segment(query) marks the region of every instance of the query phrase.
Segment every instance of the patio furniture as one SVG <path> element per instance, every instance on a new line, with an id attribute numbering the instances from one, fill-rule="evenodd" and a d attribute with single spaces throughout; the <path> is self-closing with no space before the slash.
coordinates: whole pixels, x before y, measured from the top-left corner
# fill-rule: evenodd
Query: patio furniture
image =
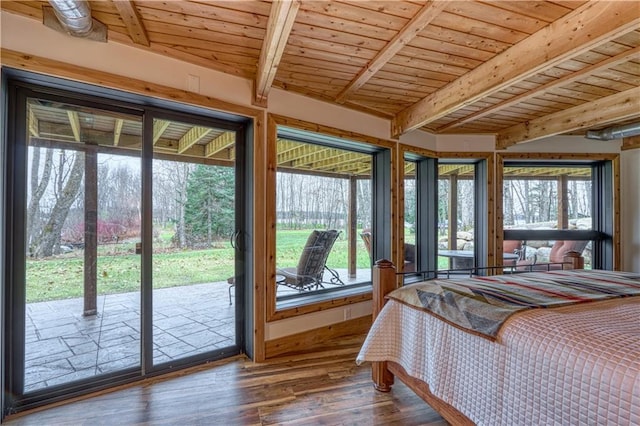
<path id="1" fill-rule="evenodd" d="M 511 256 L 503 256 L 503 266 L 516 266 L 516 261 L 525 259 L 525 255 L 526 245 L 525 247 L 522 240 L 503 240 L 503 253 Z M 513 257 L 514 253 L 518 257 Z"/>
<path id="2" fill-rule="evenodd" d="M 460 269 L 469 270 L 475 268 L 475 254 L 473 250 L 438 250 L 438 256 L 446 257 L 450 259 L 451 261 L 450 269 Z M 519 254 L 504 252 L 503 255 L 503 265 L 509 265 L 509 262 L 514 262 L 519 258 Z"/>
<path id="3" fill-rule="evenodd" d="M 581 255 L 589 241 L 558 240 L 553 245 L 549 254 L 549 263 L 538 263 L 536 255 L 532 260 L 521 260 L 517 262 L 518 270 L 537 271 L 542 271 L 566 269 L 570 269 L 573 267 L 564 265 L 561 263 L 565 262 L 564 257 L 569 253 L 575 252 Z"/>
<path id="4" fill-rule="evenodd" d="M 315 230 L 311 232 L 303 249 L 296 268 L 278 268 L 276 273 L 284 278 L 276 283 L 283 285 L 302 291 L 306 290 L 324 288 L 323 283 L 328 283 L 338 285 L 344 285 L 337 272 L 326 266 L 326 262 L 333 246 L 341 231 L 333 230 Z M 329 282 L 323 281 L 323 277 L 325 270 L 329 272 L 331 277 Z"/>
<path id="5" fill-rule="evenodd" d="M 416 259 L 416 252 L 415 245 L 407 243 L 404 246 L 404 267 L 403 272 L 415 272 Z M 371 241 L 372 235 L 370 230 L 365 229 L 360 235 L 372 261 L 375 261 L 372 257 Z"/>
<path id="6" fill-rule="evenodd" d="M 229 305 L 232 305 L 232 288 L 236 287 L 235 286 L 235 277 L 231 277 L 227 279 L 227 283 L 229 284 L 228 290 L 229 300 Z"/>

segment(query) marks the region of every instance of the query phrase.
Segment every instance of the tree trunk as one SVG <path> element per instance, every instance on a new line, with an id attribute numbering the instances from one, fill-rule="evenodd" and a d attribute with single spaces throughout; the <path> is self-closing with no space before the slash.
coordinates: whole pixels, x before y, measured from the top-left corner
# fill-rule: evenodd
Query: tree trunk
<path id="1" fill-rule="evenodd" d="M 42 177 L 38 183 L 40 163 L 40 158 L 41 148 L 34 148 L 31 169 L 31 195 L 27 210 L 27 238 L 28 246 L 32 251 L 32 245 L 39 231 L 36 222 L 36 218 L 39 211 L 41 199 L 45 192 L 50 180 L 53 163 L 53 149 L 47 149 Z"/>
<path id="2" fill-rule="evenodd" d="M 185 211 L 187 200 L 187 187 L 190 170 L 190 164 L 182 164 L 177 166 L 180 168 L 179 173 L 181 180 L 179 183 L 179 212 L 178 235 L 179 247 L 183 248 L 187 246 L 185 223 Z"/>
<path id="3" fill-rule="evenodd" d="M 526 224 L 534 222 L 533 218 L 531 214 L 530 204 L 530 200 L 527 196 L 527 194 L 530 194 L 529 184 L 529 180 L 525 179 L 524 182 L 524 192 L 525 196 L 524 205 L 524 214 L 526 218 Z"/>
<path id="4" fill-rule="evenodd" d="M 213 195 L 210 193 L 208 194 L 207 205 L 207 247 L 212 247 L 213 232 L 212 231 L 212 199 Z"/>
<path id="5" fill-rule="evenodd" d="M 60 238 L 61 232 L 71 206 L 78 194 L 81 185 L 84 172 L 84 161 L 82 153 L 77 152 L 67 181 L 58 197 L 48 220 L 43 229 L 36 246 L 34 254 L 35 257 L 45 257 L 53 255 L 56 248 L 56 243 Z"/>

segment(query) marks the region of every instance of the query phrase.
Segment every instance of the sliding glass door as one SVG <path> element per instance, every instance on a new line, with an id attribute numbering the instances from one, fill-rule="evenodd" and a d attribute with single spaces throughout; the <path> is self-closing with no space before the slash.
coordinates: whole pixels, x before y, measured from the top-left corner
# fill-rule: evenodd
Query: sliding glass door
<path id="1" fill-rule="evenodd" d="M 8 122 L 9 187 L 6 229 L 8 254 L 4 297 L 6 346 L 5 411 L 21 410 L 180 367 L 206 362 L 241 352 L 244 342 L 244 282 L 248 274 L 243 259 L 250 249 L 245 224 L 250 222 L 243 207 L 245 174 L 241 180 L 235 176 L 242 166 L 247 123 L 240 119 L 219 119 L 214 117 L 156 108 L 152 109 L 101 98 L 17 84 L 11 87 Z"/>
<path id="2" fill-rule="evenodd" d="M 236 344 L 235 296 L 236 291 L 235 272 L 235 252 L 232 239 L 236 237 L 235 215 L 236 195 L 235 158 L 236 134 L 234 130 L 213 127 L 202 123 L 180 121 L 171 117 L 153 118 L 153 251 L 152 256 L 153 306 L 153 364 L 173 363 L 216 350 L 223 350 Z"/>
<path id="3" fill-rule="evenodd" d="M 25 251 L 24 320 L 24 368 L 13 370 L 14 375 L 20 371 L 25 393 L 117 371 L 140 367 L 140 258 L 133 250 L 141 234 L 141 172 L 140 151 L 128 149 L 141 143 L 141 117 L 33 97 L 26 100 L 26 127 L 28 131 L 26 157 L 26 202 L 24 230 Z"/>

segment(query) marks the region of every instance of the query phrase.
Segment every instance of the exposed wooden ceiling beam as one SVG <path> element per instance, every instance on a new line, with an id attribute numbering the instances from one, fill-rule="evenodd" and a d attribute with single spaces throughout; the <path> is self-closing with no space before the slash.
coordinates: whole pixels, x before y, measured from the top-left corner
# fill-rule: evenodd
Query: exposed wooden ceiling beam
<path id="1" fill-rule="evenodd" d="M 208 143 L 205 148 L 205 156 L 210 157 L 216 154 L 224 149 L 228 148 L 235 143 L 235 132 L 224 132 L 219 136 Z"/>
<path id="2" fill-rule="evenodd" d="M 40 125 L 39 138 L 60 141 L 68 141 L 70 137 L 69 135 L 70 125 L 66 123 L 51 123 L 40 119 Z M 85 127 L 82 131 L 82 141 L 94 145 L 100 145 L 107 146 L 113 143 L 113 133 L 108 130 L 98 130 Z M 118 146 L 129 148 L 141 146 L 141 136 L 122 134 L 119 141 Z"/>
<path id="3" fill-rule="evenodd" d="M 404 168 L 404 172 L 405 176 L 408 175 L 413 175 L 415 172 L 415 164 L 416 163 L 412 162 L 405 161 Z"/>
<path id="4" fill-rule="evenodd" d="M 603 69 L 607 69 L 628 61 L 640 59 L 640 47 L 636 47 L 592 65 L 586 67 L 576 72 L 549 82 L 540 86 L 535 89 L 509 99 L 507 99 L 492 106 L 457 120 L 447 125 L 437 129 L 437 133 L 442 133 L 466 123 L 486 116 L 537 96 L 543 95 L 546 91 L 578 81 Z"/>
<path id="5" fill-rule="evenodd" d="M 332 168 L 331 172 L 337 172 L 346 173 L 354 175 L 370 174 L 371 168 L 371 162 L 358 162 L 354 161 L 349 163 L 348 163 Z"/>
<path id="6" fill-rule="evenodd" d="M 310 165 L 317 162 L 336 157 L 344 153 L 344 151 L 331 148 L 327 148 L 319 146 L 311 145 L 307 145 L 312 149 L 306 154 L 298 157 L 292 160 L 289 165 L 295 166 L 301 166 Z"/>
<path id="7" fill-rule="evenodd" d="M 301 144 L 297 147 L 283 152 L 278 152 L 277 157 L 277 162 L 279 165 L 281 164 L 299 160 L 300 159 L 313 154 L 319 149 L 328 149 L 323 147 L 317 147 L 313 145 L 307 144 Z"/>
<path id="8" fill-rule="evenodd" d="M 640 135 L 629 137 L 623 139 L 623 144 L 622 142 L 621 150 L 626 150 L 631 149 L 640 148 Z"/>
<path id="9" fill-rule="evenodd" d="M 114 130 L 113 145 L 117 147 L 120 141 L 120 140 L 122 129 L 124 123 L 124 119 L 116 119 L 114 125 Z"/>
<path id="10" fill-rule="evenodd" d="M 572 131 L 585 129 L 619 120 L 640 116 L 640 86 L 632 89 L 577 106 L 510 127 L 499 133 L 496 139 L 496 149 L 504 149 L 521 142 L 530 141 Z"/>
<path id="11" fill-rule="evenodd" d="M 114 5 L 118 11 L 123 22 L 133 42 L 140 45 L 149 46 L 150 44 L 147 33 L 142 20 L 133 1 L 129 0 L 113 0 Z"/>
<path id="12" fill-rule="evenodd" d="M 161 137 L 164 132 L 169 126 L 171 124 L 169 121 L 163 120 L 155 120 L 153 126 L 153 144 L 155 145 Z"/>
<path id="13" fill-rule="evenodd" d="M 213 129 L 206 127 L 196 127 L 198 126 L 192 128 L 188 131 L 179 139 L 178 144 L 178 152 L 179 154 L 183 153 L 196 144 L 211 132 Z"/>
<path id="14" fill-rule="evenodd" d="M 343 153 L 335 155 L 326 159 L 315 162 L 310 163 L 310 168 L 317 170 L 325 170 L 329 169 L 332 170 L 337 167 L 346 164 L 353 162 L 358 162 L 358 163 L 367 161 L 371 162 L 371 156 L 367 154 L 356 153 L 350 152 L 343 152 Z"/>
<path id="15" fill-rule="evenodd" d="M 161 138 L 158 142 L 154 147 L 154 154 L 157 153 L 173 154 L 174 155 L 178 154 L 175 140 Z M 204 157 L 205 146 L 201 145 L 195 145 L 180 153 L 181 156 Z"/>
<path id="16" fill-rule="evenodd" d="M 256 77 L 254 99 L 254 104 L 260 106 L 266 106 L 269 92 L 275 76 L 297 14 L 300 4 L 300 0 L 274 0 L 272 4 L 265 37 L 263 41 L 259 59 Z"/>
<path id="17" fill-rule="evenodd" d="M 392 136 L 396 137 L 408 131 L 421 127 L 482 98 L 555 66 L 568 59 L 636 29 L 640 23 L 636 2 L 604 2 L 591 0 L 562 18 L 550 24 L 452 82 L 397 114 L 392 121 Z"/>
<path id="18" fill-rule="evenodd" d="M 284 139 L 278 138 L 277 143 L 277 153 L 278 157 L 287 153 L 300 147 L 302 143 L 298 142 L 291 141 Z"/>
<path id="19" fill-rule="evenodd" d="M 80 125 L 79 116 L 77 112 L 73 111 L 67 111 L 67 114 L 74 138 L 76 142 L 80 142 L 81 138 L 81 129 Z"/>
<path id="20" fill-rule="evenodd" d="M 475 171 L 475 167 L 472 165 L 461 165 L 453 164 L 455 165 L 445 164 L 439 164 L 438 167 L 438 175 L 453 175 L 451 174 L 460 175 L 464 175 L 471 174 Z"/>
<path id="21" fill-rule="evenodd" d="M 446 6 L 448 2 L 436 0 L 428 3 L 403 27 L 383 49 L 379 51 L 373 59 L 358 74 L 345 88 L 337 97 L 336 101 L 340 103 L 344 103 L 350 94 L 356 91 L 361 87 L 391 59 L 405 46 L 419 34 Z"/>

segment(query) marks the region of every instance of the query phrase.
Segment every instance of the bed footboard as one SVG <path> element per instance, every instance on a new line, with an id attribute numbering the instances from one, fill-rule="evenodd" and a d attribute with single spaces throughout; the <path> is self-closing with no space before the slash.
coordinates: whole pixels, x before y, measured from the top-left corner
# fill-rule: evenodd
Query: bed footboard
<path id="1" fill-rule="evenodd" d="M 453 407 L 432 394 L 427 384 L 408 375 L 402 366 L 396 363 L 383 361 L 385 362 L 372 362 L 372 377 L 375 389 L 382 392 L 389 392 L 396 376 L 427 403 L 438 412 L 449 422 L 456 425 L 475 425 L 472 421 Z M 383 258 L 375 263 L 373 271 L 373 303 L 372 312 L 374 321 L 385 304 L 385 296 L 399 285 L 398 277 L 393 263 Z"/>
<path id="2" fill-rule="evenodd" d="M 386 295 L 397 287 L 397 282 L 396 271 L 393 263 L 385 259 L 381 259 L 376 262 L 373 269 L 373 278 L 372 313 L 374 322 L 384 305 Z M 372 362 L 372 377 L 375 389 L 382 392 L 389 392 L 394 381 L 394 377 L 387 367 L 387 362 Z"/>

